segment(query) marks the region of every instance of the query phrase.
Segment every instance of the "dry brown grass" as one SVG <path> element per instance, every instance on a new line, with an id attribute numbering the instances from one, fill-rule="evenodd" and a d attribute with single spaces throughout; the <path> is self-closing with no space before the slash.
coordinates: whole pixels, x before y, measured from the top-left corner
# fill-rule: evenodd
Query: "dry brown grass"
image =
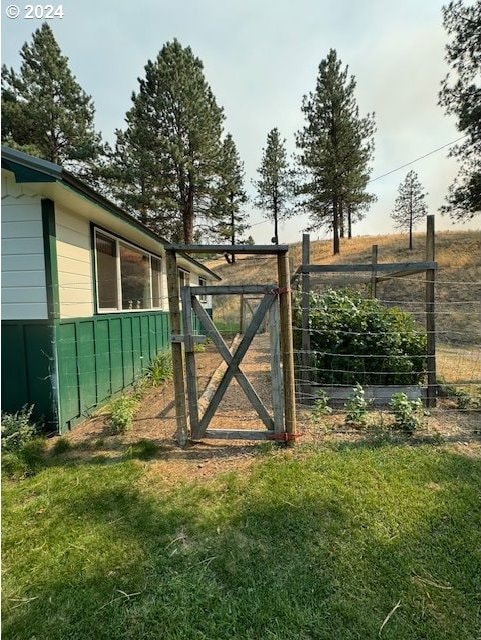
<path id="1" fill-rule="evenodd" d="M 438 345 L 437 352 L 437 372 L 440 378 L 454 384 L 481 384 L 481 350 L 477 349 L 455 347 L 448 345 Z"/>
<path id="2" fill-rule="evenodd" d="M 425 234 L 416 232 L 413 237 L 414 247 L 411 252 L 407 247 L 407 238 L 405 234 L 398 234 L 375 236 L 363 236 L 350 239 L 341 239 L 341 255 L 332 256 L 331 240 L 319 240 L 311 242 L 311 262 L 318 264 L 334 264 L 371 262 L 372 245 L 378 244 L 379 262 L 414 261 L 421 261 L 425 259 Z M 436 234 L 436 258 L 441 274 L 444 270 L 481 268 L 481 232 L 469 231 L 444 231 Z M 268 282 L 276 280 L 276 258 L 268 256 L 238 256 L 235 265 L 228 265 L 223 258 L 207 262 L 208 266 L 215 269 L 222 277 L 226 283 L 237 283 Z M 290 257 L 296 269 L 301 261 L 301 242 L 288 245 Z"/>

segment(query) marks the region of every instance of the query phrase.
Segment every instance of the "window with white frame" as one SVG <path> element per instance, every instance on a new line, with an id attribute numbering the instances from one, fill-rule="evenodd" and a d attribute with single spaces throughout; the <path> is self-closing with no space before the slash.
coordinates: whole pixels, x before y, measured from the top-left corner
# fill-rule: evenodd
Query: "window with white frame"
<path id="1" fill-rule="evenodd" d="M 199 283 L 199 287 L 200 286 L 204 287 L 207 286 L 207 281 L 205 278 L 199 277 L 198 279 Z M 205 294 L 200 294 L 199 297 L 199 301 L 204 304 L 207 303 L 207 295 Z"/>
<path id="2" fill-rule="evenodd" d="M 189 286 L 190 282 L 190 274 L 188 271 L 178 268 L 179 287 L 188 286 Z"/>
<path id="3" fill-rule="evenodd" d="M 162 266 L 160 258 L 103 231 L 94 229 L 95 245 L 97 307 L 99 312 L 128 311 L 151 309 L 157 309 L 162 307 Z"/>

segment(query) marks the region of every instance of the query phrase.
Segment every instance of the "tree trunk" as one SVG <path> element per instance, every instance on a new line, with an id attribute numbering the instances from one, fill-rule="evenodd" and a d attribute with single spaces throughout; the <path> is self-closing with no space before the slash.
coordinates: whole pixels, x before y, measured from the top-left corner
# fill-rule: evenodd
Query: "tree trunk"
<path id="1" fill-rule="evenodd" d="M 339 217 L 338 215 L 339 221 L 339 232 L 340 238 L 344 238 L 345 231 L 344 218 L 344 207 L 342 202 L 340 202 L 338 207 L 339 211 Z"/>
<path id="2" fill-rule="evenodd" d="M 340 254 L 339 227 L 339 219 L 338 204 L 338 200 L 335 196 L 332 201 L 333 211 L 333 254 L 335 255 Z"/>
<path id="3" fill-rule="evenodd" d="M 409 221 L 409 250 L 413 249 L 412 233 L 413 225 L 413 199 L 412 188 L 411 186 L 410 197 L 410 208 L 409 212 L 410 216 Z"/>
<path id="4" fill-rule="evenodd" d="M 231 244 L 235 246 L 235 222 L 234 199 L 234 194 L 235 193 L 231 192 L 229 197 L 230 201 L 231 211 Z M 235 254 L 233 253 L 231 257 L 231 264 L 235 264 Z"/>
<path id="5" fill-rule="evenodd" d="M 351 239 L 352 237 L 352 218 L 351 205 L 349 205 L 347 209 L 348 227 L 348 238 Z"/>
<path id="6" fill-rule="evenodd" d="M 185 208 L 183 214 L 183 235 L 185 244 L 192 244 L 193 242 L 194 209 L 194 189 L 192 185 L 193 184 L 189 184 L 187 195 L 187 200 Z"/>
<path id="7" fill-rule="evenodd" d="M 274 212 L 273 210 L 274 216 L 274 230 L 275 244 L 279 244 L 278 235 L 278 206 L 277 197 L 274 197 Z"/>

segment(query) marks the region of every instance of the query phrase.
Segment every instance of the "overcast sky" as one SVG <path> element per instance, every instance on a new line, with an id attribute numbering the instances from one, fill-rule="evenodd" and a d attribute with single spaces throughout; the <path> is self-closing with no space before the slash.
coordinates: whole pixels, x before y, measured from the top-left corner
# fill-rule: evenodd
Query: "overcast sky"
<path id="1" fill-rule="evenodd" d="M 111 0 L 67 0 L 63 2 L 64 17 L 48 21 L 63 52 L 70 59 L 70 67 L 83 89 L 93 97 L 96 108 L 96 126 L 112 144 L 114 128 L 123 127 L 132 91 L 136 90 L 147 60 L 155 58 L 164 43 L 176 37 L 184 46 L 190 45 L 195 55 L 204 62 L 205 74 L 219 104 L 225 108 L 225 127 L 233 136 L 245 165 L 247 185 L 255 178 L 268 131 L 277 126 L 286 139 L 289 152 L 294 152 L 294 133 L 304 125 L 300 108 L 303 96 L 314 89 L 319 64 L 332 47 L 357 80 L 356 97 L 362 114 L 375 111 L 377 127 L 373 179 L 460 137 L 453 119 L 447 118 L 436 102 L 441 80 L 448 73 L 443 51 L 446 40 L 441 14 L 442 0 L 215 0 L 137 0 L 129 3 Z M 416 170 L 428 194 L 429 213 L 436 213 L 456 172 L 456 161 L 448 158 L 446 148 L 406 168 L 371 183 L 371 189 L 379 198 L 364 221 L 354 226 L 355 235 L 392 232 L 390 213 L 400 184 L 410 167 Z M 2 0 L 2 62 L 17 69 L 20 62 L 19 49 L 43 21 L 25 19 L 23 10 L 17 20 L 4 17 L 10 1 Z M 256 242 L 268 242 L 273 234 L 271 223 L 263 222 L 263 214 L 251 206 L 246 209 Z M 281 226 L 280 241 L 296 242 L 307 220 L 300 217 Z M 449 220 L 437 215 L 436 228 L 455 228 Z M 314 237 L 327 237 L 321 229 Z"/>

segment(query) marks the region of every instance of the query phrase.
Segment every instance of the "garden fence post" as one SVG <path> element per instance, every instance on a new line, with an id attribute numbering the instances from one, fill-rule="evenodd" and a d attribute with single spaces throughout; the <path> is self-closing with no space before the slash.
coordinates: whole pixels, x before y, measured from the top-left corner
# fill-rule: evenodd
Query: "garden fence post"
<path id="1" fill-rule="evenodd" d="M 372 247 L 372 265 L 371 288 L 371 298 L 377 298 L 377 271 L 376 267 L 378 262 L 378 244 L 374 244 Z"/>
<path id="2" fill-rule="evenodd" d="M 435 322 L 435 269 L 428 269 L 426 272 L 426 321 L 427 343 L 427 367 L 428 371 L 427 378 L 427 408 L 436 406 L 436 345 Z M 426 249 L 426 260 L 434 262 L 435 258 L 435 219 L 434 215 L 427 215 L 427 222 Z"/>
<path id="3" fill-rule="evenodd" d="M 176 414 L 176 438 L 180 447 L 185 447 L 188 439 L 188 431 L 186 409 L 182 347 L 181 343 L 172 341 L 171 344 L 173 368 L 173 376 Z M 176 252 L 172 250 L 166 250 L 166 257 L 167 279 L 171 335 L 172 336 L 181 334 L 181 326 L 179 300 L 179 284 L 177 270 Z"/>
<path id="4" fill-rule="evenodd" d="M 278 266 L 281 329 L 281 342 L 284 384 L 285 424 L 285 429 L 288 436 L 296 434 L 295 380 L 294 365 L 292 321 L 292 313 L 290 283 L 289 268 L 289 262 L 287 253 L 280 253 L 277 258 Z"/>

